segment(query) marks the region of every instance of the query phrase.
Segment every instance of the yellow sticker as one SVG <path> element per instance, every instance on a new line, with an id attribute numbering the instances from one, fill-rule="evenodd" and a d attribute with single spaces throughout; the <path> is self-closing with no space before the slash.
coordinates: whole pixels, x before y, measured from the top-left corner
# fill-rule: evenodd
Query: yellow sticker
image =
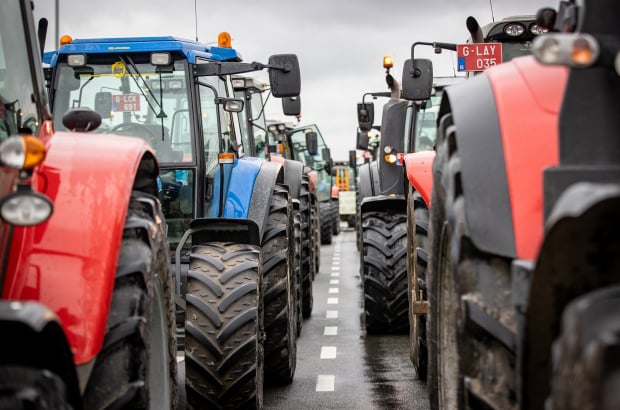
<path id="1" fill-rule="evenodd" d="M 111 67 L 111 71 L 114 76 L 115 77 L 120 79 L 121 78 L 125 76 L 126 72 L 126 67 L 124 63 L 120 61 L 116 61 Z"/>

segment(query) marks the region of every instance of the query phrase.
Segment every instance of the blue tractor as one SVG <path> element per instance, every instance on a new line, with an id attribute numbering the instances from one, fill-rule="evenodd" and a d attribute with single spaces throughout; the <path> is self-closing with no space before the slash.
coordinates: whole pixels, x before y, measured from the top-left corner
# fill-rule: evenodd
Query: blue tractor
<path id="1" fill-rule="evenodd" d="M 44 61 L 50 65 L 45 74 L 57 129 L 64 129 L 61 119 L 66 110 L 80 108 L 86 116 L 93 111 L 101 115 L 102 123 L 94 133 L 111 133 L 143 138 L 153 147 L 160 165 L 159 194 L 165 216 L 176 284 L 178 346 L 184 351 L 185 381 L 188 405 L 194 408 L 235 408 L 247 406 L 261 408 L 263 383 L 283 384 L 292 382 L 296 363 L 296 314 L 292 203 L 281 164 L 247 156 L 247 142 L 242 138 L 240 114 L 245 101 L 234 98 L 232 75 L 268 69 L 272 95 L 279 97 L 298 96 L 300 89 L 300 75 L 297 57 L 293 54 L 272 55 L 267 64 L 242 62 L 239 53 L 230 46 L 230 35 L 221 32 L 217 47 L 172 37 L 78 39 L 69 41 L 57 50 L 44 54 Z"/>

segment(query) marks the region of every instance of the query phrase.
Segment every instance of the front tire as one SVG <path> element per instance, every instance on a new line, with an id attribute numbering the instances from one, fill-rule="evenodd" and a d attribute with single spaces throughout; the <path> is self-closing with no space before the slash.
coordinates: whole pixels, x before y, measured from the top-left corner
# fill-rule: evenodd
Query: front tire
<path id="1" fill-rule="evenodd" d="M 260 270 L 260 247 L 246 244 L 214 242 L 192 246 L 187 283 L 186 337 L 185 342 L 186 382 L 188 406 L 193 409 L 214 408 L 234 409 L 243 408 L 263 408 L 263 336 L 264 332 L 262 286 Z"/>
<path id="2" fill-rule="evenodd" d="M 381 212 L 367 212 L 362 215 L 362 227 L 363 231 L 362 246 L 362 256 L 365 322 L 366 330 L 370 333 L 406 333 L 409 328 L 407 286 L 406 245 L 406 216 L 398 212 L 385 211 Z"/>
<path id="3" fill-rule="evenodd" d="M 293 250 L 291 246 L 292 231 L 291 220 L 292 207 L 288 191 L 286 187 L 276 186 L 274 190 L 266 227 L 262 242 L 263 272 L 263 285 L 265 312 L 264 316 L 266 336 L 265 345 L 265 382 L 269 384 L 288 384 L 292 382 L 296 366 L 296 344 L 297 324 L 295 318 L 295 279 L 293 269 Z"/>
<path id="4" fill-rule="evenodd" d="M 324 201 L 319 203 L 319 209 L 320 231 L 321 244 L 332 244 L 333 225 L 332 218 L 331 201 Z"/>

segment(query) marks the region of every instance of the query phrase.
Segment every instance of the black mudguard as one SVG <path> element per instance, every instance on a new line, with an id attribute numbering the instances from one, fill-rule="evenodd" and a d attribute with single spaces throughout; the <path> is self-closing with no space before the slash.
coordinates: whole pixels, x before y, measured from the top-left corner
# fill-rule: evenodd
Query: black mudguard
<path id="1" fill-rule="evenodd" d="M 388 211 L 393 211 L 405 214 L 406 212 L 406 199 L 404 195 L 397 195 L 395 196 L 381 196 L 364 198 L 361 203 L 360 208 L 361 215 L 367 212 Z"/>
<path id="2" fill-rule="evenodd" d="M 456 129 L 457 146 L 460 159 L 461 178 L 466 205 L 465 210 L 470 238 L 480 250 L 493 254 L 515 258 L 516 254 L 513 224 L 503 147 L 497 111 L 491 85 L 485 75 L 481 74 L 460 84 L 445 88 L 440 109 L 439 118 L 451 111 Z"/>
<path id="3" fill-rule="evenodd" d="M 285 183 L 284 178 L 284 168 L 281 164 L 267 161 L 263 161 L 259 172 L 255 181 L 248 214 L 249 219 L 255 222 L 259 228 L 260 239 L 264 233 L 270 208 L 272 194 L 276 183 Z"/>
<path id="4" fill-rule="evenodd" d="M 292 198 L 298 200 L 300 195 L 302 175 L 303 171 L 303 164 L 298 161 L 285 159 L 284 164 L 284 184 L 288 186 Z"/>
<path id="5" fill-rule="evenodd" d="M 549 391 L 548 383 L 551 372 L 551 343 L 558 337 L 562 312 L 568 303 L 576 297 L 602 287 L 620 283 L 620 204 L 620 186 L 616 184 L 579 183 L 572 186 L 558 199 L 547 224 L 547 230 L 536 265 L 529 279 L 529 294 L 525 298 L 524 324 L 520 325 L 518 345 L 518 369 L 521 388 L 519 394 L 522 408 L 542 408 Z"/>
<path id="6" fill-rule="evenodd" d="M 34 368 L 47 369 L 62 379 L 67 390 L 67 399 L 74 409 L 82 409 L 78 378 L 70 346 L 60 323 L 54 312 L 37 302 L 1 301 L 0 309 L 0 365 L 16 365 Z"/>

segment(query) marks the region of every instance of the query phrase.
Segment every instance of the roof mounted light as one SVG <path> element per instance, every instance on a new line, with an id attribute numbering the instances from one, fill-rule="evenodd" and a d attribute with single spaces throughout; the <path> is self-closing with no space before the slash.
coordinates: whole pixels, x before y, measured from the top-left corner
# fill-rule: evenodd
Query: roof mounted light
<path id="1" fill-rule="evenodd" d="M 170 53 L 164 52 L 159 52 L 155 53 L 151 53 L 150 60 L 151 64 L 155 66 L 166 66 L 171 64 L 172 60 Z"/>
<path id="2" fill-rule="evenodd" d="M 241 89 L 245 88 L 245 79 L 241 78 L 233 78 L 232 81 L 233 88 L 237 89 Z"/>
<path id="3" fill-rule="evenodd" d="M 231 41 L 231 37 L 229 33 L 227 32 L 220 32 L 218 35 L 218 47 L 225 48 L 232 48 Z"/>
<path id="4" fill-rule="evenodd" d="M 10 168 L 30 170 L 37 166 L 44 160 L 46 153 L 44 144 L 36 137 L 29 135 L 19 135 L 10 137 L 0 144 L 0 163 Z"/>
<path id="5" fill-rule="evenodd" d="M 523 24 L 519 23 L 510 23 L 505 26 L 503 30 L 505 34 L 512 37 L 516 37 L 520 36 L 525 32 L 525 28 Z"/>
<path id="6" fill-rule="evenodd" d="M 72 37 L 68 35 L 64 35 L 60 38 L 59 42 L 60 46 L 62 46 L 73 43 L 72 42 Z"/>
<path id="7" fill-rule="evenodd" d="M 383 59 L 383 67 L 387 69 L 389 69 L 393 67 L 393 60 L 392 56 L 384 56 Z"/>
<path id="8" fill-rule="evenodd" d="M 84 54 L 73 54 L 67 56 L 67 64 L 72 67 L 81 67 L 86 65 L 86 55 Z"/>

